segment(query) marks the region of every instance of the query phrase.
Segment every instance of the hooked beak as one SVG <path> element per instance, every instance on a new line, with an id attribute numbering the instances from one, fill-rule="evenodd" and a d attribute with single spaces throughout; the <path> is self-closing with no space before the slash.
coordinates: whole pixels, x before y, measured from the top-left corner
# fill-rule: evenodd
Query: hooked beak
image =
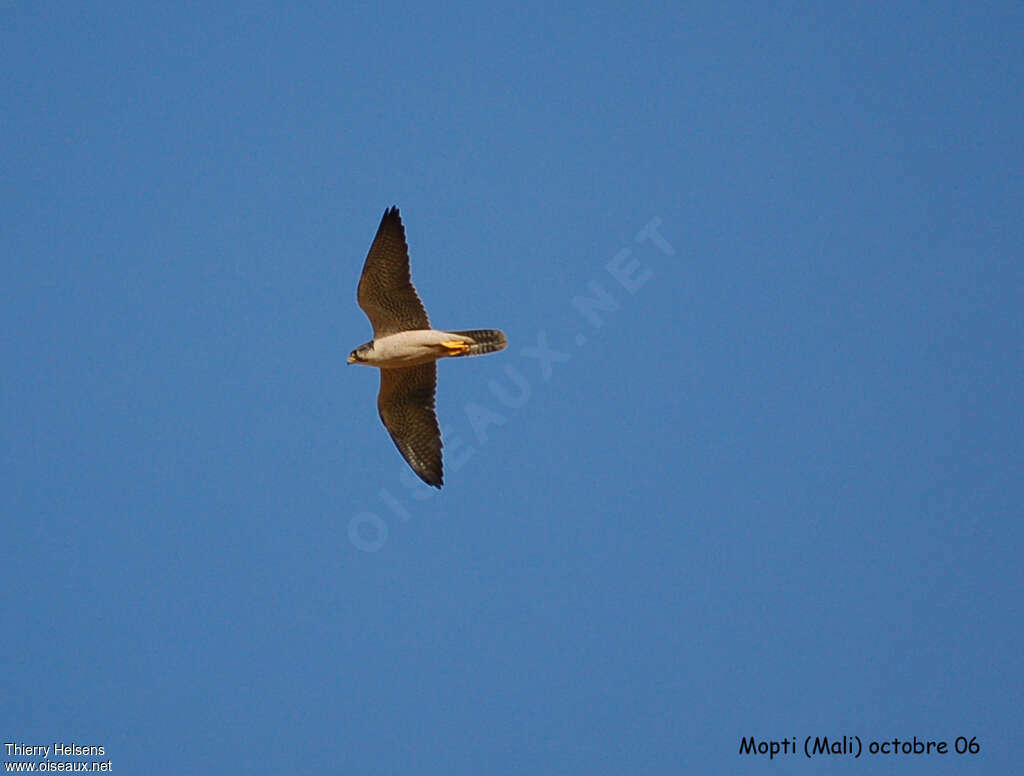
<path id="1" fill-rule="evenodd" d="M 347 364 L 350 364 L 355 363 L 356 359 L 354 355 L 353 354 L 349 354 L 347 358 Z"/>

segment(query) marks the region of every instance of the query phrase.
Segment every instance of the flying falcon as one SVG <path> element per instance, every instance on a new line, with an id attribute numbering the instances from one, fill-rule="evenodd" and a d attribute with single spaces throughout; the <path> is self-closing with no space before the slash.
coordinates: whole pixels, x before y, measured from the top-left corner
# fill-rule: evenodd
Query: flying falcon
<path id="1" fill-rule="evenodd" d="M 426 311 L 411 281 L 408 249 L 398 207 L 393 207 L 385 212 L 366 259 L 357 292 L 357 302 L 371 321 L 374 339 L 358 347 L 349 354 L 347 362 L 379 367 L 381 379 L 378 401 L 379 414 L 398 449 L 416 474 L 429 485 L 441 488 L 443 481 L 441 435 L 435 411 L 436 361 L 441 358 L 480 355 L 502 350 L 507 346 L 506 335 L 500 330 L 441 331 L 431 327 Z"/>

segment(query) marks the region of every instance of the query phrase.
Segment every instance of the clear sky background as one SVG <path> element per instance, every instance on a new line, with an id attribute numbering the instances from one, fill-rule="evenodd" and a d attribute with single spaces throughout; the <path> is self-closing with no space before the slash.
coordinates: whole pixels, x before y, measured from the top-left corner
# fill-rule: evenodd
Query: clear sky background
<path id="1" fill-rule="evenodd" d="M 1020 765 L 1024 353 L 1023 6 L 1005 3 L 580 3 L 574 4 L 78 3 L 0 2 L 0 371 L 0 606 L 0 737 L 4 743 L 102 745 L 119 773 L 569 774 L 792 773 L 1009 773 Z M 371 332 L 354 296 L 362 263 L 385 207 L 400 205 L 411 248 L 413 278 L 436 326 L 505 329 L 507 352 L 439 365 L 438 410 L 446 433 L 447 483 L 440 493 L 415 484 L 376 415 L 377 373 L 344 360 Z M 738 754 L 740 741 L 850 735 L 870 740 L 978 738 L 981 754 L 767 761 Z"/>

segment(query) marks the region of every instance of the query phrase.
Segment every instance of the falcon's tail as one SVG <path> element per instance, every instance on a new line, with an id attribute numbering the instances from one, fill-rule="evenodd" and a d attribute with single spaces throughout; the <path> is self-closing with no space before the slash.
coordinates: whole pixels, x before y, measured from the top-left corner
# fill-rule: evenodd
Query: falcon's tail
<path id="1" fill-rule="evenodd" d="M 502 350 L 507 347 L 507 337 L 501 330 L 466 330 L 464 331 L 455 331 L 450 333 L 472 340 L 468 350 L 456 355 L 463 356 L 481 355 Z"/>

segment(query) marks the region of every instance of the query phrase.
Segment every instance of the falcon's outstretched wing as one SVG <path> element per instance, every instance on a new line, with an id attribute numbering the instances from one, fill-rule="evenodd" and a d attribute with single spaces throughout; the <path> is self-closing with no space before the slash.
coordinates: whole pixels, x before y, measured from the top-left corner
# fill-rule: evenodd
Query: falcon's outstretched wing
<path id="1" fill-rule="evenodd" d="M 378 405 L 380 417 L 402 455 L 420 478 L 429 485 L 440 488 L 443 481 L 441 436 L 435 410 L 436 372 L 436 361 L 403 368 L 380 368 L 381 378 Z"/>
<path id="2" fill-rule="evenodd" d="M 408 250 L 405 233 L 397 207 L 393 207 L 385 212 L 365 262 L 357 293 L 357 302 L 369 318 L 373 328 L 375 339 L 402 331 L 430 328 L 428 316 L 411 281 Z"/>

